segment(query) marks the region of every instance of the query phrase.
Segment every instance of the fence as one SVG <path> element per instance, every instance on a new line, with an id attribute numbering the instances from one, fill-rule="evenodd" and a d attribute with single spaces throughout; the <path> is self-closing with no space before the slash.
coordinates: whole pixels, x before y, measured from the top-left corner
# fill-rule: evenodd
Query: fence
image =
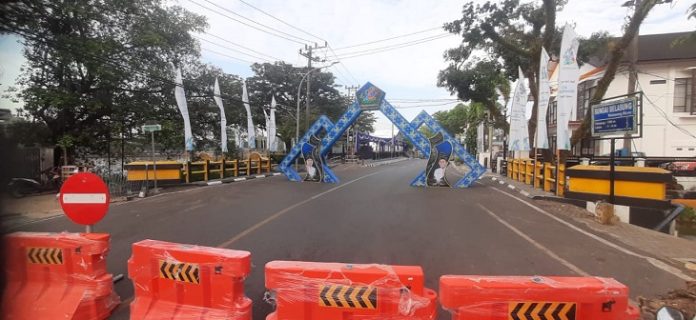
<path id="1" fill-rule="evenodd" d="M 252 154 L 248 159 L 242 160 L 237 159 L 233 160 L 209 161 L 210 160 L 195 162 L 188 162 L 184 164 L 182 173 L 187 184 L 194 181 L 208 181 L 212 179 L 222 179 L 228 177 L 237 177 L 241 175 L 248 175 L 266 173 L 272 172 L 272 163 L 270 158 L 265 158 Z"/>
<path id="2" fill-rule="evenodd" d="M 560 196 L 563 196 L 566 183 L 565 172 L 566 164 L 561 164 L 557 171 L 554 163 L 535 161 L 531 159 L 512 159 L 503 164 L 506 168 L 506 173 L 508 178 L 522 182 L 529 185 L 532 185 L 536 188 L 543 188 L 544 191 L 553 192 Z"/>

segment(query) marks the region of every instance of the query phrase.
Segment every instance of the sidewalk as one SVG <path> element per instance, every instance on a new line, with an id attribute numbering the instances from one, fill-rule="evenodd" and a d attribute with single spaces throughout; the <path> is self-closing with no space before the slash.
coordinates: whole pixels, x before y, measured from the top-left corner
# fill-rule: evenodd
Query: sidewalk
<path id="1" fill-rule="evenodd" d="M 49 194 L 29 196 L 17 199 L 3 194 L 0 200 L 0 228 L 6 230 L 14 226 L 20 225 L 28 222 L 48 218 L 62 214 L 59 202 L 55 194 Z"/>
<path id="2" fill-rule="evenodd" d="M 625 246 L 636 248 L 658 258 L 692 271 L 696 271 L 696 241 L 677 237 L 626 223 L 618 222 L 613 225 L 604 225 L 596 222 L 593 214 L 583 208 L 568 203 L 546 200 L 533 200 L 534 204 L 547 211 L 556 215 L 569 217 L 576 222 L 586 226 L 597 234 L 602 234 L 616 240 Z M 490 185 L 495 185 L 511 193 L 521 195 L 531 199 L 537 196 L 555 197 L 552 194 L 517 181 L 489 172 L 484 177 L 481 182 Z"/>

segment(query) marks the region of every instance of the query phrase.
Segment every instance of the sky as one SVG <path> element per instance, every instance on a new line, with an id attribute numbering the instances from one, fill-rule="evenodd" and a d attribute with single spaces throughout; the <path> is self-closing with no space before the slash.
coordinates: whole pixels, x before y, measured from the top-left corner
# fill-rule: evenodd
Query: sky
<path id="1" fill-rule="evenodd" d="M 325 39 L 334 51 L 317 50 L 318 57 L 335 60 L 334 53 L 340 57 L 340 63 L 329 68 L 337 78 L 336 82 L 345 86 L 362 85 L 368 80 L 386 92 L 386 98 L 398 107 L 410 107 L 399 110 L 409 121 L 422 110 L 432 113 L 452 108 L 457 102 L 448 100 L 434 101 L 440 99 L 454 99 L 446 89 L 437 87 L 437 75 L 447 64 L 442 57 L 445 50 L 458 46 L 460 41 L 456 36 L 444 36 L 445 32 L 437 27 L 461 17 L 462 0 L 423 1 L 419 0 L 355 0 L 351 1 L 331 0 L 318 1 L 314 0 L 166 0 L 168 5 L 179 5 L 207 17 L 209 26 L 206 33 L 195 35 L 215 43 L 201 41 L 202 61 L 218 66 L 227 72 L 246 77 L 252 75 L 249 62 L 263 62 L 261 53 L 300 66 L 306 65 L 307 60 L 298 53 L 305 43 L 315 42 L 321 47 Z M 570 0 L 563 10 L 557 14 L 557 24 L 573 23 L 579 36 L 587 36 L 596 31 L 605 30 L 620 36 L 627 11 L 622 5 L 626 0 Z M 641 35 L 696 30 L 696 20 L 687 20 L 686 12 L 692 1 L 675 0 L 670 4 L 662 4 L 655 8 L 641 27 Z M 20 39 L 14 36 L 2 35 L 0 39 L 0 94 L 14 84 L 23 62 Z M 391 122 L 378 112 L 375 135 L 386 137 L 391 135 Z M 351 56 L 372 49 L 419 41 L 419 44 L 374 54 Z M 275 30 L 267 30 L 273 33 L 283 32 L 280 37 L 268 34 L 233 20 L 236 19 L 250 25 L 256 25 L 245 18 L 252 20 Z M 404 35 L 424 30 L 428 31 L 363 46 L 351 46 Z M 15 108 L 22 106 L 0 97 L 0 108 Z M 234 46 L 214 36 L 248 47 L 256 52 Z M 418 99 L 419 103 L 404 103 L 403 99 Z M 244 2 L 264 11 L 268 15 L 251 7 Z"/>

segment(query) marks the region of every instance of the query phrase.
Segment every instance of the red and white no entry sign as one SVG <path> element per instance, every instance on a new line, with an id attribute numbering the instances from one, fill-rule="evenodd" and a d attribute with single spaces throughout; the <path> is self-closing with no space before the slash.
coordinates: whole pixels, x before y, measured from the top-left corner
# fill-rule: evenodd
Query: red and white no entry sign
<path id="1" fill-rule="evenodd" d="M 108 210 L 110 201 L 110 194 L 107 186 L 100 177 L 92 173 L 77 173 L 66 180 L 63 184 L 60 191 L 60 204 L 64 212 L 73 222 L 84 225 L 92 225 L 99 221 L 104 217 Z"/>

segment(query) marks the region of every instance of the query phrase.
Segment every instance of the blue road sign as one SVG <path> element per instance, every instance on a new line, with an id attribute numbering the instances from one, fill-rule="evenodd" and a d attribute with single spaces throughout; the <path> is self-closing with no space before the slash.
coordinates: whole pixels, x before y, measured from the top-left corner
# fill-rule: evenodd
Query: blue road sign
<path id="1" fill-rule="evenodd" d="M 634 98 L 625 99 L 607 102 L 592 107 L 592 135 L 596 137 L 601 136 L 622 135 L 627 133 L 632 134 L 637 133 L 637 121 L 639 116 L 637 113 L 637 104 Z"/>

